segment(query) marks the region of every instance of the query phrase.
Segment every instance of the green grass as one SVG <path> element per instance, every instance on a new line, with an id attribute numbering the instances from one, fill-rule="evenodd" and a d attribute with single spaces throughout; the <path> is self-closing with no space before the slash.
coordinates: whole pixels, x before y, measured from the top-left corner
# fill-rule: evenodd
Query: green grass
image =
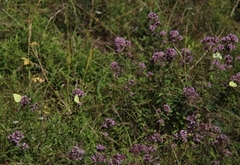
<path id="1" fill-rule="evenodd" d="M 239 53 L 239 44 L 236 43 L 236 50 L 231 51 L 225 50 L 220 52 L 223 58 L 220 62 L 225 63 L 224 59 L 229 53 L 233 58 L 232 67 L 224 70 L 219 69 L 212 64 L 213 57 L 212 48 L 206 50 L 200 41 L 206 36 L 213 36 L 224 37 L 231 33 L 239 37 L 237 1 L 217 1 L 200 2 L 166 1 L 156 2 L 152 0 L 142 1 L 129 1 L 123 2 L 91 0 L 92 1 L 74 0 L 57 2 L 50 0 L 34 1 L 18 0 L 14 1 L 1 1 L 0 22 L 0 92 L 0 164 L 106 164 L 117 159 L 116 154 L 124 154 L 122 164 L 213 164 L 218 161 L 222 164 L 238 164 L 240 150 L 239 146 L 240 130 L 240 92 L 239 88 L 240 84 L 236 79 L 237 87 L 228 86 L 232 76 L 237 74 L 240 68 Z M 164 60 L 160 63 L 154 63 L 152 57 L 155 52 L 165 51 L 169 48 L 174 48 L 177 53 L 175 60 Z M 161 23 L 157 30 L 157 36 L 149 32 L 148 12 L 153 12 L 157 14 Z M 175 42 L 168 41 L 168 36 L 162 36 L 158 35 L 163 30 L 168 33 L 172 30 L 178 30 L 183 37 L 183 41 Z M 117 53 L 114 41 L 115 37 L 123 37 L 131 42 L 131 46 L 125 48 L 123 52 Z M 19 144 L 27 143 L 30 147 L 25 149 L 12 143 L 9 138 L 15 131 L 19 131 L 24 135 Z M 78 146 L 84 153 L 81 160 L 73 160 L 69 153 L 73 146 Z M 181 48 L 189 48 L 194 59 L 188 64 L 181 63 L 187 56 L 181 52 Z M 13 93 L 30 98 L 30 104 L 22 105 L 14 100 Z M 103 154 L 106 158 L 106 163 L 94 163 L 91 158 L 95 154 Z M 193 87 L 199 97 L 193 98 L 183 94 L 186 87 Z M 84 96 L 79 96 L 80 106 L 75 102 L 73 92 L 77 89 L 84 91 Z M 107 119 L 114 120 L 115 124 L 107 128 L 103 127 Z M 189 125 L 189 115 L 196 115 L 195 124 Z M 114 69 L 110 67 L 111 62 L 116 62 L 121 69 Z M 95 148 L 100 144 L 105 146 L 107 150 L 99 151 Z M 133 151 L 137 144 L 146 150 L 136 149 L 139 153 Z M 186 131 L 187 142 L 182 139 L 181 134 Z M 146 69 L 140 67 L 140 61 L 146 65 Z M 150 70 L 154 76 L 146 76 Z M 36 104 L 35 110 L 30 110 Z M 150 150 L 151 146 L 157 150 Z M 196 141 L 197 135 L 200 141 Z M 225 153 L 231 151 L 230 155 Z"/>

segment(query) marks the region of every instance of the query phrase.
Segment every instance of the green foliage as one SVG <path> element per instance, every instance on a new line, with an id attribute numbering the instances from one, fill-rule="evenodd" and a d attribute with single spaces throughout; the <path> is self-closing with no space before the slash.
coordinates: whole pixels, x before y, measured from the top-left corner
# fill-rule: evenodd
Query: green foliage
<path id="1" fill-rule="evenodd" d="M 224 164 L 235 164 L 239 162 L 240 115 L 239 110 L 240 84 L 231 77 L 236 75 L 240 70 L 239 51 L 239 44 L 234 51 L 222 50 L 213 55 L 212 48 L 204 49 L 204 43 L 199 43 L 206 35 L 222 37 L 232 33 L 239 37 L 239 33 L 236 29 L 237 24 L 238 2 L 233 1 L 163 1 L 159 2 L 151 0 L 143 1 L 120 1 L 80 0 L 58 1 L 48 0 L 33 1 L 20 0 L 1 2 L 0 21 L 0 41 L 1 45 L 0 56 L 0 88 L 2 92 L 0 99 L 0 164 L 93 164 L 92 157 L 97 154 L 105 154 L 107 161 L 116 159 L 117 154 L 124 154 L 127 158 L 122 160 L 122 164 L 148 164 L 152 163 L 171 164 L 213 164 L 214 160 Z M 153 34 L 149 29 L 148 15 L 150 11 L 157 14 L 160 24 Z M 169 48 L 176 50 L 176 57 L 154 61 L 153 54 L 163 51 L 166 55 Z M 121 37 L 132 42 L 121 52 L 115 51 L 116 46 L 113 41 L 117 37 Z M 213 60 L 219 58 L 219 63 L 223 65 L 228 54 L 233 57 L 232 67 L 223 70 L 214 65 Z M 81 160 L 72 160 L 70 154 L 74 145 L 85 151 Z M 171 41 L 169 31 L 178 30 L 184 39 L 176 42 Z M 189 58 L 186 53 L 182 53 L 182 48 L 188 48 L 193 56 L 193 61 L 186 62 Z M 23 136 L 19 144 L 15 142 L 13 136 L 19 130 Z M 138 144 L 145 146 L 145 151 L 134 151 L 134 146 Z M 190 96 L 186 94 L 186 90 L 192 87 L 196 90 Z M 96 147 L 100 144 L 106 147 L 106 151 L 100 151 Z M 189 116 L 194 117 L 194 123 L 190 124 Z M 28 144 L 29 148 L 24 149 L 23 143 Z M 166 35 L 160 35 L 162 31 L 166 31 Z M 113 62 L 117 63 L 114 69 Z M 235 84 L 229 85 L 232 80 Z M 186 140 L 181 136 L 186 136 Z"/>

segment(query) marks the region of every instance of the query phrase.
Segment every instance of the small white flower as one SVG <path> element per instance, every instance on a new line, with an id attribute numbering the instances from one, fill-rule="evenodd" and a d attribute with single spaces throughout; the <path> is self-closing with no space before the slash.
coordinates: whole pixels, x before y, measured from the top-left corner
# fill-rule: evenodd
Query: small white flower
<path id="1" fill-rule="evenodd" d="M 13 121 L 13 124 L 18 124 L 20 122 L 17 121 Z"/>

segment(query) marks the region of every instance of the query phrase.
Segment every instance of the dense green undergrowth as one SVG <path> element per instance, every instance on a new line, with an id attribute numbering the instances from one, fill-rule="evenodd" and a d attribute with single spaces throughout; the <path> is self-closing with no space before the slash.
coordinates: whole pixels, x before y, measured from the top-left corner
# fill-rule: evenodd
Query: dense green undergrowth
<path id="1" fill-rule="evenodd" d="M 46 0 L 33 1 L 17 0 L 15 1 L 1 1 L 0 24 L 1 28 L 0 71 L 0 88 L 2 93 L 0 97 L 0 164 L 137 164 L 238 164 L 239 160 L 240 116 L 239 109 L 240 87 L 240 59 L 238 39 L 239 29 L 237 25 L 239 9 L 237 1 L 173 1 L 169 0 L 157 2 L 152 0 L 142 1 L 100 1 L 96 0 L 88 1 L 80 0 L 58 1 Z"/>

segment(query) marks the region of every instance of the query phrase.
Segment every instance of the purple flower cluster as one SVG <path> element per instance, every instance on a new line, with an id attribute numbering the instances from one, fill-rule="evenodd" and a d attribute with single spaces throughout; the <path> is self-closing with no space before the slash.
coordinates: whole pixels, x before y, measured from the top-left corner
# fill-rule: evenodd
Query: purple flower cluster
<path id="1" fill-rule="evenodd" d="M 139 67 L 142 69 L 146 69 L 146 67 L 145 63 L 141 62 L 139 62 Z"/>
<path id="2" fill-rule="evenodd" d="M 194 88 L 195 87 L 186 87 L 183 89 L 183 93 L 186 99 L 188 99 L 190 101 L 194 100 L 198 98 L 198 94 Z"/>
<path id="3" fill-rule="evenodd" d="M 156 133 L 153 134 L 145 139 L 148 141 L 158 143 L 163 143 L 163 139 L 161 135 L 162 134 Z"/>
<path id="4" fill-rule="evenodd" d="M 114 126 L 115 125 L 115 121 L 114 120 L 110 118 L 106 118 L 104 123 L 103 124 L 104 129 L 105 128 L 109 128 Z"/>
<path id="5" fill-rule="evenodd" d="M 165 53 L 161 51 L 159 52 L 155 52 L 152 57 L 153 62 L 156 63 L 161 61 L 162 63 L 165 59 Z"/>
<path id="6" fill-rule="evenodd" d="M 221 61 L 217 59 L 213 59 L 212 64 L 214 66 L 221 70 L 226 70 L 226 69 L 225 65 L 221 63 Z"/>
<path id="7" fill-rule="evenodd" d="M 99 152 L 102 152 L 106 150 L 106 147 L 100 144 L 96 146 L 96 148 L 98 152 L 96 152 L 93 156 L 92 154 L 91 158 L 94 163 L 105 163 L 107 159 L 107 156 L 104 154 Z"/>
<path id="8" fill-rule="evenodd" d="M 105 151 L 106 149 L 107 148 L 103 145 L 99 144 L 100 145 L 97 145 L 96 149 L 97 147 L 97 151 L 101 152 L 99 151 Z"/>
<path id="9" fill-rule="evenodd" d="M 130 148 L 130 152 L 136 156 L 141 154 L 144 153 L 148 153 L 146 154 L 152 153 L 156 151 L 156 148 L 152 146 L 148 146 L 144 144 L 136 144 L 134 145 Z"/>
<path id="10" fill-rule="evenodd" d="M 81 89 L 77 88 L 73 91 L 73 97 L 77 95 L 77 96 L 82 97 L 84 96 L 84 93 Z"/>
<path id="11" fill-rule="evenodd" d="M 124 154 L 116 154 L 109 159 L 107 159 L 107 155 L 103 153 L 106 149 L 106 147 L 100 144 L 96 146 L 97 152 L 91 156 L 91 160 L 95 163 L 106 163 L 108 161 L 110 162 L 107 164 L 114 165 L 121 165 L 122 161 L 127 158 L 126 157 Z"/>
<path id="12" fill-rule="evenodd" d="M 157 161 L 158 159 L 159 161 L 159 157 L 154 157 L 154 153 L 155 153 L 157 149 L 153 146 L 149 146 L 142 144 L 136 144 L 130 148 L 130 151 L 135 157 L 143 154 L 143 159 L 144 163 L 153 163 Z"/>
<path id="13" fill-rule="evenodd" d="M 163 62 L 166 60 L 170 62 L 174 60 L 175 60 L 175 59 L 177 55 L 177 51 L 173 48 L 167 48 L 166 52 L 165 53 L 161 51 L 159 52 L 155 52 L 152 57 L 153 62 L 155 63 L 160 62 L 160 64 L 164 65 L 163 64 Z"/>
<path id="14" fill-rule="evenodd" d="M 223 150 L 223 154 L 227 157 L 233 154 L 231 153 L 227 148 Z"/>
<path id="15" fill-rule="evenodd" d="M 161 23 L 160 24 L 159 18 L 156 13 L 150 12 L 148 15 L 149 22 L 150 22 L 149 29 L 153 34 L 157 28 Z"/>
<path id="16" fill-rule="evenodd" d="M 163 107 L 165 113 L 169 114 L 171 109 L 169 105 L 168 104 L 164 104 Z"/>
<path id="17" fill-rule="evenodd" d="M 202 122 L 198 122 L 197 119 L 197 115 L 195 114 L 191 114 L 193 115 L 188 115 L 186 119 L 188 122 L 188 130 L 187 130 L 191 135 L 193 142 L 197 143 L 201 143 L 203 142 L 208 144 L 209 145 L 217 146 L 219 150 L 225 151 L 224 150 L 229 151 L 227 150 L 226 149 L 227 145 L 230 144 L 230 140 L 228 136 L 224 134 L 221 133 L 221 131 L 220 127 L 216 126 L 217 125 L 207 124 Z M 231 154 L 230 150 L 229 152 L 226 152 L 226 154 L 222 153 L 226 156 L 231 155 Z"/>
<path id="18" fill-rule="evenodd" d="M 149 71 L 148 71 L 146 75 L 146 77 L 151 77 L 155 74 L 153 72 Z"/>
<path id="19" fill-rule="evenodd" d="M 35 103 L 31 105 L 31 110 L 34 111 L 38 108 L 39 104 L 37 103 Z"/>
<path id="20" fill-rule="evenodd" d="M 21 97 L 20 104 L 23 106 L 29 105 L 31 100 L 32 99 L 25 95 Z"/>
<path id="21" fill-rule="evenodd" d="M 77 146 L 73 146 L 73 148 L 69 151 L 68 156 L 70 159 L 75 160 L 82 160 L 83 156 L 85 152 L 85 151 L 81 149 Z"/>
<path id="22" fill-rule="evenodd" d="M 109 161 L 109 164 L 112 165 L 121 165 L 121 163 L 125 158 L 126 160 L 126 156 L 123 154 L 118 154 L 114 155 Z"/>
<path id="23" fill-rule="evenodd" d="M 215 45 L 215 44 L 219 42 L 219 41 L 218 37 L 214 36 L 207 36 L 201 40 L 201 43 L 206 44 L 206 47 L 204 48 L 208 48 Z"/>
<path id="24" fill-rule="evenodd" d="M 213 162 L 213 165 L 220 165 L 220 161 L 216 160 Z"/>
<path id="25" fill-rule="evenodd" d="M 119 71 L 120 67 L 117 62 L 112 62 L 110 65 L 111 69 L 116 70 L 114 71 Z"/>
<path id="26" fill-rule="evenodd" d="M 236 49 L 236 48 L 235 44 L 239 41 L 237 36 L 233 34 L 230 34 L 221 38 L 215 37 L 217 36 L 211 36 L 213 37 L 208 36 L 201 40 L 202 43 L 205 44 L 205 48 L 207 49 L 211 47 L 212 47 L 212 49 L 214 53 L 216 52 L 220 52 L 225 50 L 227 51 L 231 51 Z"/>
<path id="27" fill-rule="evenodd" d="M 29 148 L 28 144 L 27 143 L 23 143 L 21 144 L 20 142 L 22 138 L 23 140 L 24 136 L 20 131 L 15 131 L 14 133 L 8 136 L 8 140 L 13 143 L 13 144 L 17 146 L 21 146 L 23 150 Z"/>
<path id="28" fill-rule="evenodd" d="M 192 54 L 191 56 L 191 51 L 189 49 L 185 48 L 184 47 L 181 51 L 182 56 L 183 60 L 182 58 L 182 63 L 187 64 L 191 63 L 193 59 Z"/>
<path id="29" fill-rule="evenodd" d="M 179 31 L 175 30 L 173 30 L 169 32 L 169 36 L 167 37 L 169 37 L 169 41 L 171 42 L 175 42 L 183 40 L 183 38 L 179 33 Z"/>
<path id="30" fill-rule="evenodd" d="M 240 84 L 240 72 L 239 72 L 235 75 L 231 76 L 231 80 L 238 84 L 239 86 Z"/>
<path id="31" fill-rule="evenodd" d="M 232 66 L 231 65 L 233 62 L 233 57 L 229 54 L 225 56 L 224 55 L 224 60 L 226 65 L 228 66 Z"/>
<path id="32" fill-rule="evenodd" d="M 23 137 L 24 139 L 24 135 L 19 131 L 15 131 L 14 133 L 8 136 L 8 140 L 18 146 L 20 145 L 20 142 Z"/>
<path id="33" fill-rule="evenodd" d="M 190 126 L 196 123 L 197 121 L 196 122 L 197 118 L 197 115 L 195 114 L 191 114 L 193 115 L 188 115 L 186 119 L 189 123 Z"/>
<path id="34" fill-rule="evenodd" d="M 221 38 L 221 41 L 226 44 L 226 46 L 227 50 L 231 51 L 236 49 L 235 43 L 237 43 L 239 41 L 237 36 L 233 34 L 230 34 L 226 36 Z"/>
<path id="35" fill-rule="evenodd" d="M 212 65 L 217 67 L 218 69 L 223 70 L 229 69 L 232 68 L 232 64 L 234 59 L 233 58 L 230 54 L 226 55 L 224 57 L 224 62 L 223 63 L 218 59 L 213 59 L 212 64 Z"/>
<path id="36" fill-rule="evenodd" d="M 105 154 L 99 153 L 98 152 L 96 153 L 95 154 L 91 156 L 91 160 L 95 163 L 105 163 L 107 160 L 107 156 Z"/>
<path id="37" fill-rule="evenodd" d="M 186 142 L 187 142 L 188 133 L 187 130 L 180 130 L 180 132 L 174 134 L 174 136 L 176 140 L 180 140 L 185 143 Z"/>
<path id="38" fill-rule="evenodd" d="M 116 62 L 112 62 L 110 65 L 110 67 L 114 72 L 113 76 L 114 75 L 115 76 L 119 75 L 120 71 L 120 67 L 118 63 Z"/>
<path id="39" fill-rule="evenodd" d="M 173 48 L 167 48 L 165 55 L 166 60 L 169 61 L 173 61 L 177 55 L 177 53 L 175 49 Z"/>
<path id="40" fill-rule="evenodd" d="M 123 52 L 126 47 L 130 47 L 131 45 L 131 41 L 127 40 L 126 40 L 122 37 L 116 37 L 114 41 L 115 41 L 116 51 L 116 52 L 120 53 Z"/>

